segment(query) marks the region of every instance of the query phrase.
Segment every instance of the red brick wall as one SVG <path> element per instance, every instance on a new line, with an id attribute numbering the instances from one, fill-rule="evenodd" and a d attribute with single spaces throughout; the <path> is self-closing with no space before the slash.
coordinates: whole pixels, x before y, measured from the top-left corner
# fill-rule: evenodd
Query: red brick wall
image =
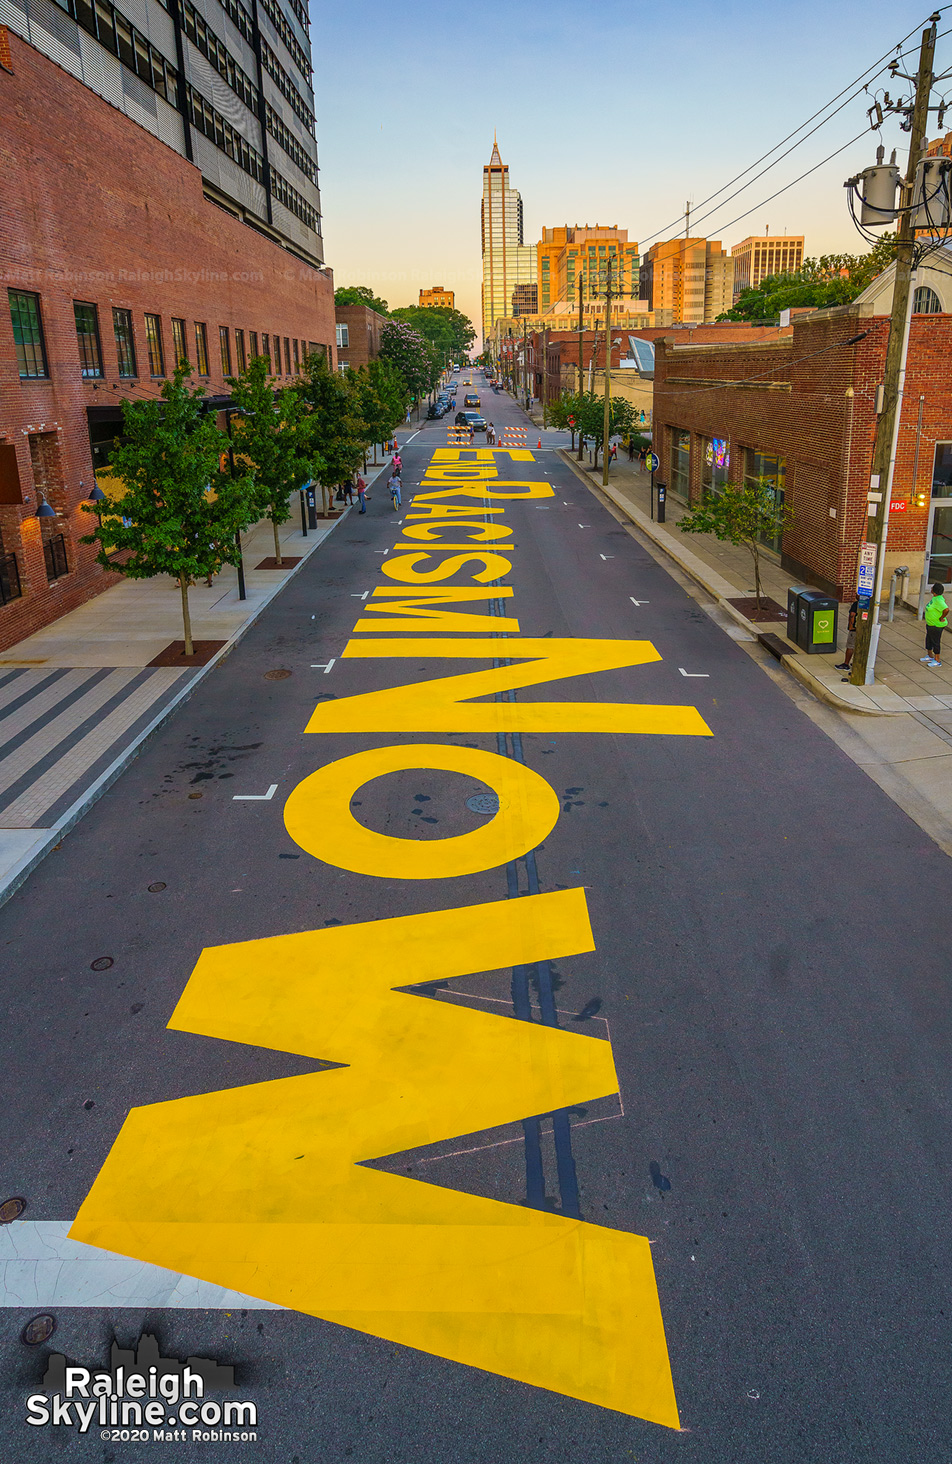
<path id="1" fill-rule="evenodd" d="M 336 306 L 336 323 L 348 325 L 349 345 L 338 349 L 338 359 L 340 363 L 357 368 L 378 357 L 379 353 L 381 328 L 386 324 L 386 317 L 366 306 L 360 305 Z"/>
<path id="2" fill-rule="evenodd" d="M 845 598 L 852 597 L 858 551 L 867 527 L 866 503 L 875 429 L 877 388 L 882 379 L 889 323 L 887 317 L 862 317 L 848 309 L 806 317 L 794 324 L 792 333 L 770 345 L 680 350 L 661 340 L 656 345 L 654 445 L 661 459 L 661 477 L 670 477 L 670 427 L 691 432 L 691 497 L 700 493 L 703 439 L 718 437 L 730 440 L 732 482 L 740 481 L 746 447 L 786 458 L 786 497 L 794 516 L 783 537 L 783 553 L 790 566 Z M 915 316 L 912 327 L 893 496 L 910 504 L 906 512 L 891 515 L 886 551 L 920 556 L 925 546 L 927 511 L 913 506 L 913 465 L 919 437 L 918 489 L 930 492 L 935 441 L 952 439 L 952 315 Z M 789 384 L 789 390 L 754 385 L 698 388 L 703 380 L 737 381 L 754 376 L 765 382 Z M 870 333 L 854 347 L 843 344 L 862 330 Z M 917 432 L 920 394 L 924 398 L 921 432 Z M 671 377 L 697 379 L 678 384 Z"/>
<path id="3" fill-rule="evenodd" d="M 0 650 L 8 647 L 117 581 L 94 563 L 94 550 L 77 542 L 90 525 L 80 506 L 94 484 L 85 408 L 118 405 L 124 399 L 156 396 L 161 384 L 149 378 L 143 313 L 161 314 L 167 372 L 173 368 L 171 317 L 185 318 L 189 353 L 195 370 L 194 322 L 207 325 L 210 376 L 204 384 L 211 396 L 226 395 L 219 349 L 219 325 L 229 327 L 235 369 L 234 328 L 268 334 L 324 345 L 335 360 L 333 282 L 330 273 L 315 270 L 204 198 L 199 170 L 16 36 L 10 35 L 12 74 L 0 69 L 0 175 L 3 179 L 0 240 L 0 440 L 16 448 L 23 504 L 0 503 L 0 530 L 5 551 L 17 554 L 24 596 L 0 608 Z M 49 379 L 21 381 L 18 374 L 6 286 L 40 294 Z M 58 513 L 56 529 L 66 535 L 70 574 L 49 585 L 44 564 L 33 467 L 30 434 L 53 434 L 41 451 L 56 489 L 45 492 Z M 82 381 L 72 301 L 94 302 L 98 308 L 104 376 L 98 382 Z M 113 305 L 133 311 L 138 385 L 120 381 L 112 320 Z"/>

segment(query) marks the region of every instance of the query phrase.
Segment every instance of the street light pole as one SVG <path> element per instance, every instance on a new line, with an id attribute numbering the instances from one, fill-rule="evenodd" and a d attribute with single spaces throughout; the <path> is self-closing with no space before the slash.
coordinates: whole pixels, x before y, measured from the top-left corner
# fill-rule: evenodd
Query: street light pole
<path id="1" fill-rule="evenodd" d="M 612 296 L 612 268 L 613 256 L 609 255 L 607 259 L 606 272 L 605 299 L 606 322 L 605 335 L 605 351 L 606 355 L 604 385 L 603 439 L 602 444 L 603 466 L 602 486 L 607 486 L 609 479 L 609 443 L 611 412 L 611 380 L 610 376 L 612 337 L 610 309 Z"/>
<path id="2" fill-rule="evenodd" d="M 904 206 L 898 223 L 893 298 L 883 380 L 883 408 L 877 423 L 870 481 L 869 513 L 866 522 L 866 544 L 872 546 L 876 567 L 871 604 L 861 605 L 850 679 L 856 687 L 873 683 L 879 636 L 879 602 L 882 591 L 889 512 L 900 420 L 911 317 L 916 243 L 912 204 L 917 168 L 926 138 L 938 15 L 922 34 L 914 104 L 912 109 L 908 162 L 900 199 Z"/>

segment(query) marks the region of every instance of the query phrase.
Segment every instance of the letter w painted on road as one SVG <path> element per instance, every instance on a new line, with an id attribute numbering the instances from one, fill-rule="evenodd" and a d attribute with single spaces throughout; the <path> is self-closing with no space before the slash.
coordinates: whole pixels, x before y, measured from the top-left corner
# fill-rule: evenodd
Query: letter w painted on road
<path id="1" fill-rule="evenodd" d="M 420 628 L 430 632 L 519 632 L 519 622 L 516 618 L 447 611 L 441 607 L 448 604 L 499 600 L 513 597 L 513 588 L 498 586 L 485 588 L 444 588 L 424 587 L 412 589 L 377 588 L 365 606 L 366 613 L 354 626 L 354 632 L 405 632 L 414 627 L 404 619 L 384 619 L 383 616 L 423 618 L 430 623 Z"/>
<path id="2" fill-rule="evenodd" d="M 678 1420 L 649 1246 L 641 1237 L 363 1167 L 368 1161 L 594 1099 L 617 1090 L 610 1044 L 574 1033 L 457 1006 L 392 989 L 592 951 L 593 943 L 582 889 L 221 946 L 204 951 L 168 1026 L 176 1029 L 349 1066 L 132 1109 L 70 1232 L 71 1238 L 178 1271 L 445 1358 L 676 1428 Z"/>
<path id="3" fill-rule="evenodd" d="M 467 731 L 598 732 L 711 736 L 710 730 L 695 707 L 605 702 L 509 702 L 475 703 L 468 699 L 535 685 L 552 680 L 656 662 L 662 657 L 649 641 L 530 638 L 437 640 L 404 638 L 400 641 L 352 639 L 343 649 L 342 658 L 518 658 L 526 664 L 505 666 L 374 691 L 323 703 L 315 710 L 305 730 L 310 733 L 365 732 Z"/>

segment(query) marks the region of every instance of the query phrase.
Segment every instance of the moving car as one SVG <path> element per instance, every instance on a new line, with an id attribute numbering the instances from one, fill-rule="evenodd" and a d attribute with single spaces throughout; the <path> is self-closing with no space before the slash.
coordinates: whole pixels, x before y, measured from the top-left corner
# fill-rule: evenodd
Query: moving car
<path id="1" fill-rule="evenodd" d="M 464 407 L 480 407 L 480 399 L 478 395 L 474 393 L 465 395 L 463 403 Z"/>
<path id="2" fill-rule="evenodd" d="M 485 431 L 487 425 L 486 420 L 480 413 L 473 411 L 461 411 L 456 414 L 454 421 L 457 426 L 469 426 L 475 431 Z"/>

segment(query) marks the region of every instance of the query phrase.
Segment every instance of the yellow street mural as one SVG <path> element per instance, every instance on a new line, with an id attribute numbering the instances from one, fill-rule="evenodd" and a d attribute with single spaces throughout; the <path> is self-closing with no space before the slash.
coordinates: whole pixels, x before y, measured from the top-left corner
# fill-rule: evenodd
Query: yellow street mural
<path id="1" fill-rule="evenodd" d="M 523 1205 L 506 1204 L 365 1167 L 369 1161 L 595 1100 L 618 1091 L 610 1044 L 539 1022 L 488 1014 L 397 989 L 594 951 L 584 890 L 568 890 L 215 947 L 202 953 L 169 1024 L 173 1029 L 342 1064 L 335 1069 L 132 1109 L 70 1231 L 74 1239 L 167 1267 L 472 1367 L 675 1428 L 678 1416 L 649 1244 L 645 1238 Z M 511 535 L 504 518 L 511 501 L 553 497 L 545 482 L 497 478 L 496 465 L 534 461 L 529 450 L 438 449 L 403 524 L 410 544 L 383 561 L 384 578 L 364 603 L 342 661 L 486 661 L 489 667 L 322 701 L 308 721 L 307 733 L 584 732 L 709 737 L 709 729 L 693 706 L 576 701 L 475 700 L 559 680 L 656 665 L 661 658 L 650 642 L 522 637 L 505 583 L 517 555 L 467 544 L 474 530 L 489 543 Z M 473 748 L 413 743 L 363 750 L 316 767 L 291 793 L 283 811 L 288 834 L 313 857 L 364 876 L 412 881 L 468 876 L 524 857 L 544 840 L 559 818 L 560 801 L 545 779 L 514 758 Z M 442 769 L 474 778 L 497 791 L 499 811 L 470 834 L 442 839 L 394 839 L 356 821 L 350 803 L 363 785 L 407 768 Z"/>

